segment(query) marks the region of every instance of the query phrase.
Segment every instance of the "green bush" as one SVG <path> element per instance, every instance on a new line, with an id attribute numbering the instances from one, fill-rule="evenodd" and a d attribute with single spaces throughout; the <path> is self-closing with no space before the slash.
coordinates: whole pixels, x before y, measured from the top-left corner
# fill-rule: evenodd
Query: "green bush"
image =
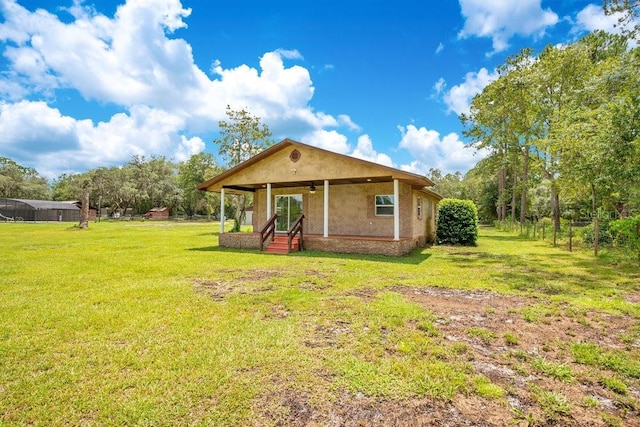
<path id="1" fill-rule="evenodd" d="M 638 259 L 638 263 L 640 264 L 640 215 L 618 220 L 612 222 L 611 227 L 613 233 L 617 234 L 617 240 L 622 246 L 627 248 L 632 252 L 636 254 Z"/>
<path id="2" fill-rule="evenodd" d="M 609 229 L 609 221 L 601 221 L 599 225 L 600 230 L 599 237 L 599 244 L 609 245 L 613 243 L 613 237 Z M 595 239 L 595 231 L 594 224 L 592 223 L 583 228 L 582 231 L 583 243 L 590 246 L 594 245 Z"/>
<path id="3" fill-rule="evenodd" d="M 449 199 L 442 199 L 438 205 L 438 214 L 436 222 L 436 240 L 438 244 L 471 245 L 476 245 L 478 234 L 478 216 L 477 209 L 473 202 L 469 200 Z"/>

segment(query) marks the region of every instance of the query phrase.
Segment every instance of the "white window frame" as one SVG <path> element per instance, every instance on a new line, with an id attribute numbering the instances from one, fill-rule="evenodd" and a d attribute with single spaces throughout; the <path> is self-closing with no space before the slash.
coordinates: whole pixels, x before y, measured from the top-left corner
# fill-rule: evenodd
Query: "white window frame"
<path id="1" fill-rule="evenodd" d="M 395 204 L 394 201 L 394 194 L 381 194 L 379 195 L 375 195 L 375 216 L 388 217 L 393 217 L 394 215 Z M 378 204 L 378 198 L 381 197 L 389 198 L 390 204 Z M 391 208 L 390 213 L 379 213 L 379 208 Z"/>
<path id="2" fill-rule="evenodd" d="M 423 217 L 423 204 L 422 197 L 417 197 L 417 215 L 418 219 L 422 219 Z"/>

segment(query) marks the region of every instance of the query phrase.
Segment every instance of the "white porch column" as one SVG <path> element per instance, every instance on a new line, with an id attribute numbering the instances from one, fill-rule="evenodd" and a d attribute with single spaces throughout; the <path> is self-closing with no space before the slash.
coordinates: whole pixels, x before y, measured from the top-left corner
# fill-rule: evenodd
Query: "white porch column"
<path id="1" fill-rule="evenodd" d="M 225 213 L 225 192 L 224 188 L 225 187 L 221 188 L 221 199 L 220 204 L 221 202 L 220 209 L 220 234 L 224 234 Z"/>
<path id="2" fill-rule="evenodd" d="M 328 237 L 329 227 L 329 181 L 324 179 L 324 198 L 323 221 L 323 237 Z"/>
<path id="3" fill-rule="evenodd" d="M 266 208 L 267 220 L 271 219 L 272 213 L 272 207 L 271 202 L 272 204 L 271 198 L 272 200 L 271 191 L 271 183 L 267 183 L 266 190 L 267 188 L 267 196 L 266 194 L 267 199 L 266 204 Z"/>
<path id="4" fill-rule="evenodd" d="M 398 241 L 400 237 L 400 225 L 399 218 L 400 220 L 399 207 L 399 181 L 396 179 L 394 179 L 394 241 Z"/>

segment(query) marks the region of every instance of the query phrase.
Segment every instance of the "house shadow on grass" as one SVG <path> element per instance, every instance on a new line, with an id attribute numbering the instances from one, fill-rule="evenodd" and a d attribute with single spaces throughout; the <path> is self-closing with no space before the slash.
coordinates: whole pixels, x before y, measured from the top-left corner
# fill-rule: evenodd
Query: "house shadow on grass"
<path id="1" fill-rule="evenodd" d="M 271 257 L 283 257 L 298 258 L 300 257 L 318 259 L 322 258 L 327 259 L 370 261 L 378 263 L 403 264 L 418 265 L 427 260 L 432 255 L 424 252 L 428 249 L 418 248 L 406 255 L 400 256 L 373 255 L 325 252 L 308 250 L 293 252 L 287 255 L 266 253 L 255 249 L 243 249 L 214 246 L 207 246 L 205 247 L 189 248 L 186 250 L 191 251 L 219 253 L 230 253 L 259 255 Z"/>

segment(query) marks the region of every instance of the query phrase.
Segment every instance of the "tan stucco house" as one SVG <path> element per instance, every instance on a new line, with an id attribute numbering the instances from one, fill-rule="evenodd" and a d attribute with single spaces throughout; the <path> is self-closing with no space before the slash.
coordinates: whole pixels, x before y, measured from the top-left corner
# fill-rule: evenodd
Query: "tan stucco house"
<path id="1" fill-rule="evenodd" d="M 402 255 L 433 240 L 435 233 L 435 216 L 436 206 L 441 197 L 428 188 L 434 185 L 426 177 L 321 149 L 288 139 L 283 140 L 270 148 L 200 185 L 198 189 L 221 193 L 221 210 L 224 217 L 224 195 L 244 192 L 253 193 L 253 233 L 225 233 L 221 223 L 219 244 L 224 247 L 247 248 L 263 248 L 272 240 L 298 226 L 302 240 L 300 246 L 306 249 L 335 252 L 394 255 Z"/>

